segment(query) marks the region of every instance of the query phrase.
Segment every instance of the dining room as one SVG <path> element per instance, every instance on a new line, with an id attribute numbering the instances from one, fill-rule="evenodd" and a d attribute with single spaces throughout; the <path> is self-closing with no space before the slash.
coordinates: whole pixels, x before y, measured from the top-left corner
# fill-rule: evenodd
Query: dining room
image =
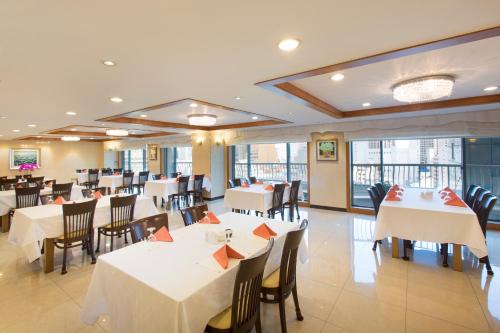
<path id="1" fill-rule="evenodd" d="M 500 332 L 500 117 L 500 4 L 486 0 L 402 3 L 398 1 L 229 2 L 171 1 L 109 2 L 6 2 L 0 6 L 0 172 L 0 333 L 16 332 L 109 333 L 288 332 L 349 333 L 372 332 Z"/>

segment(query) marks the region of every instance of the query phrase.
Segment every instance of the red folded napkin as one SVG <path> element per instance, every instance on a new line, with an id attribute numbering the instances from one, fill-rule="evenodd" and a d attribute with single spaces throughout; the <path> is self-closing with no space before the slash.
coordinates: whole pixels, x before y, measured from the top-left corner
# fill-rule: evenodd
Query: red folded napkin
<path id="1" fill-rule="evenodd" d="M 115 172 L 114 174 L 115 176 L 119 176 L 121 174 L 119 172 Z"/>
<path id="2" fill-rule="evenodd" d="M 229 258 L 240 259 L 244 259 L 245 257 L 226 244 L 225 245 L 215 252 L 213 254 L 214 259 L 225 269 L 227 269 L 229 262 Z"/>
<path id="3" fill-rule="evenodd" d="M 454 192 L 449 186 L 446 186 L 446 187 L 439 191 L 440 192 L 451 192 L 455 193 Z"/>
<path id="4" fill-rule="evenodd" d="M 207 215 L 209 219 L 211 224 L 220 224 L 221 222 L 214 213 L 209 211 L 207 214 Z"/>
<path id="5" fill-rule="evenodd" d="M 58 205 L 62 205 L 64 204 L 64 200 L 63 197 L 59 196 L 54 200 L 54 202 L 53 203 Z"/>
<path id="6" fill-rule="evenodd" d="M 162 227 L 154 233 L 154 235 L 157 241 L 169 242 L 173 242 L 173 238 L 171 236 L 169 232 L 165 226 Z"/>
<path id="7" fill-rule="evenodd" d="M 244 182 L 242 182 L 241 187 L 248 188 L 250 187 L 248 183 Z"/>
<path id="8" fill-rule="evenodd" d="M 402 197 L 399 195 L 395 195 L 393 196 L 386 196 L 385 200 L 388 201 L 402 201 Z"/>
<path id="9" fill-rule="evenodd" d="M 95 199 L 101 199 L 102 197 L 102 193 L 101 195 L 100 191 L 95 191 L 94 196 Z"/>
<path id="10" fill-rule="evenodd" d="M 261 185 L 264 183 L 262 181 L 258 180 L 257 181 L 256 179 L 255 184 Z"/>
<path id="11" fill-rule="evenodd" d="M 447 205 L 461 207 L 467 207 L 467 204 L 457 196 L 458 197 L 454 197 L 447 200 L 445 198 L 445 200 L 444 204 Z"/>
<path id="12" fill-rule="evenodd" d="M 257 236 L 261 237 L 267 240 L 269 240 L 272 236 L 276 236 L 278 234 L 277 233 L 273 231 L 270 227 L 263 223 L 255 229 L 253 230 L 253 234 Z"/>
<path id="13" fill-rule="evenodd" d="M 397 184 L 394 184 L 390 189 L 390 190 L 403 191 L 404 191 L 404 188 Z"/>
<path id="14" fill-rule="evenodd" d="M 274 186 L 272 185 L 267 185 L 265 188 L 265 190 L 269 191 L 273 191 L 274 190 Z"/>

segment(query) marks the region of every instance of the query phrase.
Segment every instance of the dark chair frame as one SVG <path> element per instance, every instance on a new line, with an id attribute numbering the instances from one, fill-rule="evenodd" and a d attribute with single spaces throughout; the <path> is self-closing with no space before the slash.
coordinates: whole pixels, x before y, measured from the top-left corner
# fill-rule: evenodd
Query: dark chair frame
<path id="1" fill-rule="evenodd" d="M 297 215 L 297 217 L 300 221 L 300 217 L 298 205 L 299 199 L 298 201 L 298 196 L 300 188 L 301 180 L 294 180 L 291 185 L 289 199 L 286 203 L 283 204 L 283 208 L 289 208 L 289 215 L 290 221 L 294 221 L 294 208 L 295 208 Z"/>
<path id="2" fill-rule="evenodd" d="M 138 182 L 138 183 L 132 185 L 134 189 L 137 189 L 137 192 L 140 194 L 145 192 L 144 191 L 145 184 L 149 179 L 149 171 L 141 171 L 140 173 L 139 171 Z"/>
<path id="3" fill-rule="evenodd" d="M 133 244 L 147 239 L 148 235 L 148 228 L 155 227 L 154 233 L 163 227 L 163 226 L 169 229 L 168 217 L 168 213 L 163 213 L 136 220 L 130 223 L 130 231 Z"/>
<path id="4" fill-rule="evenodd" d="M 52 193 L 55 197 L 60 196 L 61 196 L 67 201 L 71 200 L 71 195 L 73 183 L 65 183 L 63 184 L 54 184 L 52 187 Z"/>
<path id="5" fill-rule="evenodd" d="M 281 219 L 284 220 L 284 212 L 283 199 L 285 187 L 285 184 L 275 184 L 274 186 L 272 202 L 272 206 L 268 211 L 268 217 L 271 218 L 275 218 L 276 211 L 277 213 L 278 211 L 281 215 Z"/>

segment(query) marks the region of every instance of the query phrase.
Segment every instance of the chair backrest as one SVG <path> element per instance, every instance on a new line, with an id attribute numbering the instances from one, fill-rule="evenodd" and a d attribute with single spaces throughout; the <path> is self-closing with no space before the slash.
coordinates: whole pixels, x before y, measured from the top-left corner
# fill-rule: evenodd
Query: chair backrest
<path id="1" fill-rule="evenodd" d="M 134 221 L 130 223 L 132 242 L 135 243 L 146 239 L 149 235 L 148 228 L 154 228 L 154 232 L 160 229 L 164 226 L 168 229 L 169 228 L 168 221 L 168 213 L 159 214 Z"/>
<path id="2" fill-rule="evenodd" d="M 0 190 L 6 191 L 9 190 L 13 190 L 19 181 L 16 179 L 5 179 L 0 181 Z"/>
<path id="3" fill-rule="evenodd" d="M 189 207 L 179 210 L 181 211 L 181 215 L 185 226 L 188 226 L 196 223 L 202 218 L 198 214 L 198 210 L 196 206 L 191 206 L 193 207 Z"/>
<path id="4" fill-rule="evenodd" d="M 123 172 L 123 168 L 114 168 L 113 171 L 113 173 L 117 173 L 122 174 Z"/>
<path id="5" fill-rule="evenodd" d="M 497 201 L 497 197 L 490 193 L 486 193 L 483 197 L 479 206 L 477 213 L 478 220 L 484 235 L 486 235 L 486 230 L 488 222 L 489 216 Z"/>
<path id="6" fill-rule="evenodd" d="M 236 276 L 233 293 L 231 317 L 231 332 L 238 333 L 250 332 L 255 325 L 260 309 L 260 292 L 263 276 L 264 269 L 275 240 L 271 238 L 264 253 L 254 257 L 240 261 Z"/>
<path id="7" fill-rule="evenodd" d="M 148 181 L 149 175 L 149 171 L 142 171 L 138 173 L 140 174 L 139 175 L 138 184 L 141 185 L 145 185 L 146 181 Z"/>
<path id="8" fill-rule="evenodd" d="M 253 176 L 250 176 L 249 178 L 250 184 L 255 184 L 257 182 L 257 178 Z"/>
<path id="9" fill-rule="evenodd" d="M 464 200 L 467 205 L 472 208 L 473 204 L 474 196 L 476 192 L 480 187 L 481 186 L 470 184 L 472 185 L 469 185 L 468 189 L 465 195 Z"/>
<path id="10" fill-rule="evenodd" d="M 193 188 L 194 192 L 198 193 L 202 193 L 203 189 L 203 186 L 204 174 L 200 174 L 202 175 L 194 175 L 194 181 Z"/>
<path id="11" fill-rule="evenodd" d="M 375 216 L 379 215 L 378 214 L 379 209 L 381 201 L 379 195 L 377 188 L 374 186 L 370 186 L 367 190 L 374 207 L 375 212 Z"/>
<path id="12" fill-rule="evenodd" d="M 378 183 L 375 183 L 375 187 L 377 190 L 379 196 L 379 200 L 381 201 L 385 198 L 386 192 L 385 186 L 380 182 L 376 182 Z"/>
<path id="13" fill-rule="evenodd" d="M 63 204 L 64 232 L 64 242 L 67 244 L 85 239 L 86 238 L 93 233 L 93 222 L 96 204 L 97 204 L 97 200 L 92 200 L 79 203 Z"/>
<path id="14" fill-rule="evenodd" d="M 477 212 L 481 204 L 481 202 L 484 196 L 487 194 L 491 193 L 490 191 L 485 189 L 481 187 L 477 190 L 475 196 L 474 194 L 474 199 L 472 207 L 472 209 L 477 215 Z"/>
<path id="15" fill-rule="evenodd" d="M 162 174 L 153 174 L 152 176 L 152 180 L 160 180 L 162 176 Z"/>
<path id="16" fill-rule="evenodd" d="M 88 181 L 94 183 L 98 181 L 98 177 L 99 171 L 98 169 L 89 169 L 88 172 Z"/>
<path id="17" fill-rule="evenodd" d="M 92 193 L 92 190 L 90 189 L 82 189 L 81 192 L 82 190 L 82 194 L 84 198 L 90 198 Z"/>
<path id="18" fill-rule="evenodd" d="M 193 207 L 195 207 L 196 208 L 196 212 L 198 219 L 205 217 L 205 212 L 209 211 L 208 210 L 208 206 L 205 202 L 204 204 L 199 204 Z"/>
<path id="19" fill-rule="evenodd" d="M 188 191 L 189 179 L 191 178 L 188 176 L 182 176 L 178 178 L 178 194 L 181 195 L 186 195 Z"/>
<path id="20" fill-rule="evenodd" d="M 102 168 L 101 170 L 101 174 L 104 175 L 113 175 L 113 172 L 111 168 Z"/>
<path id="21" fill-rule="evenodd" d="M 297 230 L 288 232 L 286 237 L 281 259 L 280 270 L 280 276 L 279 286 L 283 294 L 287 294 L 291 291 L 295 284 L 296 280 L 296 268 L 297 256 L 298 250 L 304 234 L 308 226 L 308 220 L 304 219 L 301 224 L 300 228 Z"/>
<path id="22" fill-rule="evenodd" d="M 275 184 L 274 187 L 272 203 L 272 209 L 275 210 L 282 206 L 283 204 L 283 199 L 285 187 L 285 184 Z"/>
<path id="23" fill-rule="evenodd" d="M 6 180 L 7 178 L 7 176 L 0 176 L 0 181 Z"/>
<path id="24" fill-rule="evenodd" d="M 240 178 L 235 178 L 233 181 L 234 186 L 236 187 L 240 187 L 242 183 Z"/>
<path id="25" fill-rule="evenodd" d="M 169 174 L 169 177 L 172 178 L 176 178 L 181 174 L 178 172 L 173 172 Z"/>
<path id="26" fill-rule="evenodd" d="M 122 180 L 123 185 L 121 186 L 126 187 L 131 187 L 133 182 L 134 174 L 134 172 L 124 172 L 123 175 L 123 182 Z"/>
<path id="27" fill-rule="evenodd" d="M 57 198 L 52 194 L 46 194 L 44 195 L 40 195 L 40 200 L 42 204 L 42 205 L 46 205 L 51 203 Z"/>
<path id="28" fill-rule="evenodd" d="M 113 197 L 110 198 L 111 220 L 111 228 L 115 230 L 120 230 L 128 228 L 129 223 L 133 221 L 134 212 L 137 194 L 133 194 L 133 195 Z"/>
<path id="29" fill-rule="evenodd" d="M 290 190 L 289 203 L 292 204 L 296 204 L 298 201 L 298 197 L 300 188 L 301 180 L 293 180 L 291 186 Z"/>
<path id="30" fill-rule="evenodd" d="M 234 182 L 232 180 L 228 180 L 229 189 L 230 188 L 235 188 Z"/>
<path id="31" fill-rule="evenodd" d="M 16 201 L 16 207 L 17 209 L 35 206 L 37 206 L 39 202 L 40 190 L 40 188 L 36 187 L 28 187 L 24 188 L 17 188 L 15 189 Z"/>
<path id="32" fill-rule="evenodd" d="M 68 183 L 64 184 L 54 184 L 52 187 L 52 194 L 55 196 L 61 196 L 66 200 L 71 200 L 71 194 L 73 183 Z"/>

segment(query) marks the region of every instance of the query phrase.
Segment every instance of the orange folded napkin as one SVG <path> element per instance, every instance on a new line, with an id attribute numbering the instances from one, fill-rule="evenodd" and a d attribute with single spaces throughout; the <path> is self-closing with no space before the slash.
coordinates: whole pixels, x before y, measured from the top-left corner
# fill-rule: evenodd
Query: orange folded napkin
<path id="1" fill-rule="evenodd" d="M 244 259 L 245 257 L 226 244 L 225 245 L 215 252 L 213 254 L 214 259 L 225 269 L 227 269 L 229 262 L 229 258 L 240 259 Z"/>
<path id="2" fill-rule="evenodd" d="M 64 200 L 63 197 L 59 196 L 54 200 L 54 202 L 53 203 L 58 205 L 62 205 L 64 204 Z"/>
<path id="3" fill-rule="evenodd" d="M 101 195 L 100 191 L 95 191 L 94 196 L 95 199 L 101 199 L 102 197 L 102 193 Z"/>
<path id="4" fill-rule="evenodd" d="M 241 187 L 248 188 L 250 187 L 248 183 L 244 182 L 242 182 Z"/>
<path id="5" fill-rule="evenodd" d="M 443 199 L 447 196 L 451 194 L 451 192 L 443 191 L 438 192 L 440 193 L 441 200 L 442 199 Z"/>
<path id="6" fill-rule="evenodd" d="M 258 180 L 257 181 L 256 179 L 255 184 L 260 185 L 264 184 L 263 183 L 262 181 Z"/>
<path id="7" fill-rule="evenodd" d="M 399 195 L 395 195 L 393 196 L 386 196 L 385 200 L 388 201 L 402 201 L 402 197 Z"/>
<path id="8" fill-rule="evenodd" d="M 116 172 L 115 171 L 114 176 L 118 176 L 121 174 L 118 172 Z"/>
<path id="9" fill-rule="evenodd" d="M 189 178 L 192 180 L 194 180 L 195 179 L 194 175 Z"/>
<path id="10" fill-rule="evenodd" d="M 213 212 L 209 211 L 207 214 L 207 216 L 209 219 L 211 224 L 220 224 L 221 222 Z"/>
<path id="11" fill-rule="evenodd" d="M 446 186 L 446 187 L 439 191 L 440 192 L 455 192 L 448 186 Z"/>
<path id="12" fill-rule="evenodd" d="M 257 236 L 261 237 L 267 240 L 269 240 L 272 236 L 276 236 L 278 234 L 277 233 L 273 231 L 270 227 L 263 223 L 255 229 L 253 230 L 253 234 Z"/>
<path id="13" fill-rule="evenodd" d="M 467 207 L 467 204 L 457 196 L 458 197 L 454 197 L 447 200 L 445 198 L 445 205 L 448 205 L 460 207 Z"/>
<path id="14" fill-rule="evenodd" d="M 404 191 L 404 188 L 397 184 L 394 184 L 390 189 L 390 190 L 403 191 Z"/>
<path id="15" fill-rule="evenodd" d="M 265 188 L 265 190 L 269 191 L 273 191 L 274 190 L 274 186 L 272 185 L 267 185 Z"/>
<path id="16" fill-rule="evenodd" d="M 165 226 L 164 226 L 158 230 L 154 233 L 154 235 L 157 241 L 169 242 L 173 242 L 173 238 L 171 236 L 169 232 Z"/>
<path id="17" fill-rule="evenodd" d="M 160 178 L 161 180 L 165 180 L 168 179 L 167 176 L 162 175 Z"/>

